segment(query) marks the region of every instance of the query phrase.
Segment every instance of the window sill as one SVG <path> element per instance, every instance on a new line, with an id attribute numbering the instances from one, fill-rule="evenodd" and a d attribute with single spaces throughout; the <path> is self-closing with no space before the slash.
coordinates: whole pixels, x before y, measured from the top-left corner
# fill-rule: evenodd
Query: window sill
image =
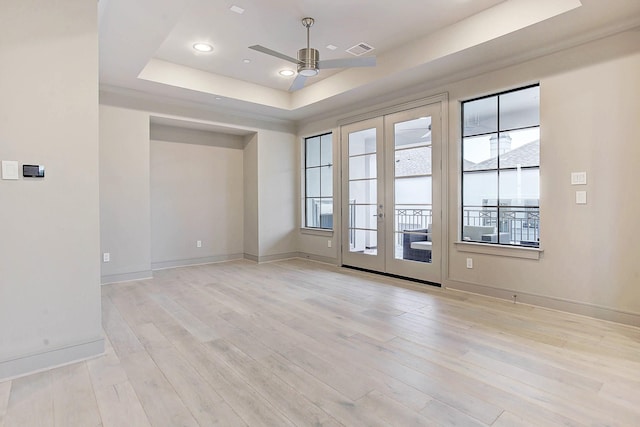
<path id="1" fill-rule="evenodd" d="M 456 249 L 461 252 L 467 252 L 491 255 L 538 260 L 541 256 L 544 249 L 538 248 L 522 247 L 480 243 L 457 241 L 455 244 Z"/>
<path id="2" fill-rule="evenodd" d="M 333 236 L 333 230 L 331 229 L 327 229 L 313 228 L 301 227 L 300 230 L 301 234 L 320 236 L 329 237 Z"/>

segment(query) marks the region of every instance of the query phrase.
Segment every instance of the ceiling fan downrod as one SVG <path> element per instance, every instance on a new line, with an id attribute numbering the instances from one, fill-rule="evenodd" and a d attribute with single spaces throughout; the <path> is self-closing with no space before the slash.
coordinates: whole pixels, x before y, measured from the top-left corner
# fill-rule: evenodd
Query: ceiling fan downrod
<path id="1" fill-rule="evenodd" d="M 309 77 L 314 76 L 318 74 L 319 51 L 310 47 L 310 27 L 315 23 L 314 18 L 306 17 L 301 20 L 303 25 L 307 30 L 307 47 L 299 50 L 298 53 L 298 60 L 300 61 L 298 65 L 298 73 L 304 76 Z"/>

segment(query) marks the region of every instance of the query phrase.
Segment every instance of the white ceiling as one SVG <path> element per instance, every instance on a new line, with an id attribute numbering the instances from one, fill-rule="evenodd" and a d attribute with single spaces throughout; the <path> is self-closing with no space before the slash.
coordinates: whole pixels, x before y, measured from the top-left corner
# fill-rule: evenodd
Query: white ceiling
<path id="1" fill-rule="evenodd" d="M 278 119 L 299 120 L 343 108 L 351 104 L 425 83 L 465 77 L 479 70 L 486 71 L 600 37 L 640 26 L 640 1 L 634 0 L 347 0 L 100 0 L 100 83 L 103 90 L 159 97 Z M 319 76 L 308 79 L 304 89 L 293 93 L 286 91 L 294 78 L 281 78 L 277 72 L 294 64 L 248 49 L 250 45 L 259 44 L 293 57 L 306 45 L 306 31 L 300 20 L 307 15 L 317 20 L 311 30 L 311 46 L 319 50 L 322 59 L 353 57 L 345 50 L 363 41 L 376 48 L 369 54 L 377 57 L 377 67 L 340 70 L 321 70 Z M 215 46 L 211 54 L 196 53 L 191 45 L 202 41 Z M 246 9 L 242 15 L 230 11 L 232 4 Z M 326 48 L 329 43 L 338 46 L 334 52 Z"/>

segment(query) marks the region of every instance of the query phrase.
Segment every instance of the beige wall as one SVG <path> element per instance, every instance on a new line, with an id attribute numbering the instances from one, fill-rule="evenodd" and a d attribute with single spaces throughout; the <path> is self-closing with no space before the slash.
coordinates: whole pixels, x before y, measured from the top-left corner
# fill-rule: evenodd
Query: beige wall
<path id="1" fill-rule="evenodd" d="M 149 141 L 149 113 L 107 106 L 100 106 L 100 201 L 101 253 L 110 253 L 110 262 L 102 262 L 101 277 L 102 283 L 106 283 L 143 278 L 152 276 L 150 248 L 151 230 L 150 226 Z"/>
<path id="2" fill-rule="evenodd" d="M 297 207 L 298 195 L 296 181 L 299 164 L 297 160 L 297 140 L 293 134 L 271 131 L 261 131 L 258 136 L 258 169 L 259 255 L 261 261 L 289 256 L 297 256 Z"/>
<path id="3" fill-rule="evenodd" d="M 448 187 L 444 198 L 450 214 L 447 221 L 449 240 L 446 246 L 449 267 L 443 274 L 445 286 L 511 299 L 517 293 L 518 300 L 640 325 L 640 264 L 633 259 L 640 251 L 640 241 L 633 236 L 635 219 L 640 217 L 640 203 L 634 183 L 640 182 L 640 169 L 636 167 L 640 154 L 639 134 L 640 100 L 640 32 L 625 33 L 522 64 L 397 99 L 396 104 L 444 92 L 449 94 Z M 460 101 L 536 82 L 541 84 L 541 242 L 543 251 L 539 260 L 465 252 L 456 243 L 459 227 Z M 330 254 L 326 248 L 326 236 L 300 236 L 300 250 L 304 253 L 327 257 L 338 256 L 337 247 Z M 351 114 L 302 124 L 299 131 L 302 135 L 324 131 Z M 570 172 L 587 171 L 589 184 L 583 188 L 570 185 Z M 588 205 L 575 205 L 576 189 L 587 189 Z M 474 269 L 466 269 L 467 257 L 474 259 Z M 386 101 L 368 111 L 393 104 Z"/>
<path id="4" fill-rule="evenodd" d="M 16 160 L 21 164 L 42 164 L 46 167 L 45 179 L 0 180 L 0 379 L 98 354 L 103 351 L 100 309 L 100 295 L 98 171 L 98 87 L 97 19 L 96 2 L 69 0 L 64 2 L 3 0 L 0 7 L 0 160 Z"/>
<path id="5" fill-rule="evenodd" d="M 249 136 L 245 137 L 245 142 L 243 162 L 244 174 L 244 219 L 243 223 L 244 241 L 244 252 L 247 257 L 257 262 L 259 255 L 259 244 L 258 223 L 259 221 L 258 200 L 258 138 L 257 133 Z"/>
<path id="6" fill-rule="evenodd" d="M 165 113 L 161 104 L 129 107 L 126 102 L 121 106 L 101 104 L 103 121 L 101 125 L 102 213 L 102 250 L 111 254 L 111 262 L 103 264 L 103 283 L 147 277 L 152 269 L 246 257 L 259 262 L 297 256 L 297 176 L 296 139 L 292 131 L 265 128 L 280 126 L 266 123 L 264 127 L 245 128 L 238 132 L 238 126 L 214 121 L 215 113 L 209 117 L 209 122 L 217 128 L 229 127 L 231 134 L 183 128 L 154 123 L 154 118 Z M 170 115 L 172 121 L 203 121 L 202 117 Z M 196 248 L 196 240 L 202 240 L 202 248 Z M 180 111 L 195 116 L 191 110 Z"/>
<path id="7" fill-rule="evenodd" d="M 210 133 L 211 137 L 210 144 L 157 141 L 151 141 L 151 239 L 152 265 L 154 269 L 158 268 L 218 261 L 243 257 L 243 210 L 243 153 L 241 143 L 239 148 L 226 148 L 226 141 L 233 142 L 233 136 Z M 199 240 L 202 245 L 199 249 L 195 243 Z"/>

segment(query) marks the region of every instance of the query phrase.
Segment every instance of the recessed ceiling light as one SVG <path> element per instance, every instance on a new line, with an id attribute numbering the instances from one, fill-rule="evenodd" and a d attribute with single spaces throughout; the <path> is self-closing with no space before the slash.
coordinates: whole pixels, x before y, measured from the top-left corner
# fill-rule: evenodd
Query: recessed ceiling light
<path id="1" fill-rule="evenodd" d="M 230 8 L 230 10 L 234 12 L 239 14 L 243 14 L 245 10 L 245 9 L 242 8 L 236 5 L 232 5 Z"/>
<path id="2" fill-rule="evenodd" d="M 332 51 L 337 49 L 337 46 L 330 44 L 326 46 L 327 49 L 332 50 Z"/>
<path id="3" fill-rule="evenodd" d="M 215 97 L 215 100 L 222 100 L 222 97 Z"/>
<path id="4" fill-rule="evenodd" d="M 280 71 L 279 70 L 279 74 L 284 77 L 289 77 L 294 75 L 295 73 L 293 70 L 289 69 L 284 69 Z"/>
<path id="5" fill-rule="evenodd" d="M 211 44 L 203 43 L 195 43 L 192 48 L 199 52 L 207 53 L 213 51 L 213 46 L 209 45 Z"/>
<path id="6" fill-rule="evenodd" d="M 243 63 L 247 64 L 251 62 L 251 60 L 249 59 L 243 59 Z"/>

